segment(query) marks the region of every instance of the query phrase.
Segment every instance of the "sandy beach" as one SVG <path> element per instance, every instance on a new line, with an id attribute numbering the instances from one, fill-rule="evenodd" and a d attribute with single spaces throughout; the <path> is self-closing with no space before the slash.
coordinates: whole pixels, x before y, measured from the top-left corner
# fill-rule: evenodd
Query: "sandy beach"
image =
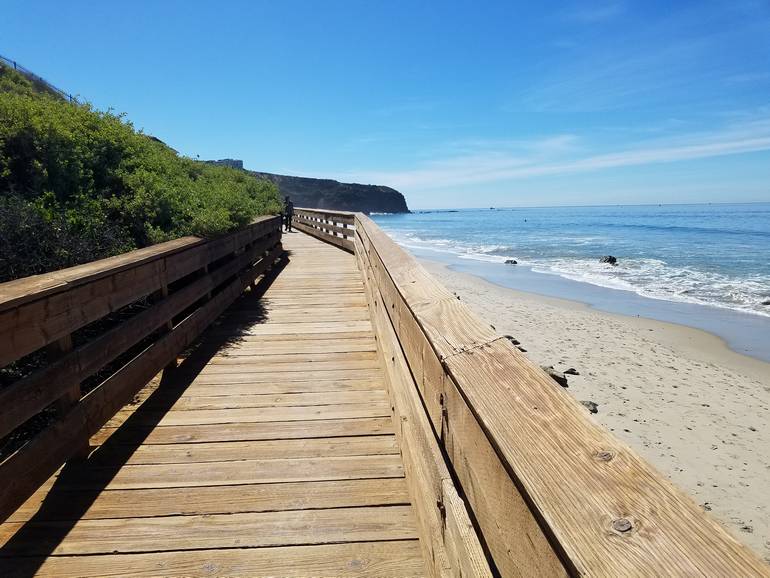
<path id="1" fill-rule="evenodd" d="M 753 548 L 764 559 L 770 563 L 770 364 L 731 351 L 720 338 L 703 331 L 647 319 L 600 312 L 576 302 L 539 296 L 498 286 L 472 275 L 456 272 L 439 263 L 422 261 L 423 265 L 483 319 L 492 324 L 500 333 L 514 336 L 534 362 L 563 371 L 573 367 L 580 375 L 569 375 L 569 392 L 579 401 L 594 401 L 599 411 L 591 417 L 615 433 L 687 493 L 741 541 Z"/>

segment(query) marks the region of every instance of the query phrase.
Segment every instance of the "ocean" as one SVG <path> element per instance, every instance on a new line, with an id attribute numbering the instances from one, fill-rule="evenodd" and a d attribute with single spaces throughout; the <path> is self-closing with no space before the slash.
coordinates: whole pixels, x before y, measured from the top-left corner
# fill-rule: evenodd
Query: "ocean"
<path id="1" fill-rule="evenodd" d="M 700 327 L 722 336 L 735 349 L 770 361 L 770 292 L 770 203 L 724 204 L 514 208 L 418 211 L 411 214 L 373 215 L 376 221 L 393 239 L 419 257 L 445 262 L 456 269 L 466 271 L 511 288 L 581 301 L 611 312 L 633 314 Z M 617 257 L 617 265 L 599 263 L 604 254 Z M 504 264 L 514 258 L 518 265 Z"/>

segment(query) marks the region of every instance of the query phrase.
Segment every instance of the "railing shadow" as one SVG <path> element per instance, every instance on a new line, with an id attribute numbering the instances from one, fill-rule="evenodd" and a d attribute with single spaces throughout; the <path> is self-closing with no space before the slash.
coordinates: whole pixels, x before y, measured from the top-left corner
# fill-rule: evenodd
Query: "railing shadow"
<path id="1" fill-rule="evenodd" d="M 47 557 L 52 554 L 79 520 L 89 509 L 137 449 L 148 437 L 214 355 L 227 346 L 238 342 L 249 327 L 266 319 L 267 315 L 259 299 L 289 262 L 288 250 L 260 281 L 231 305 L 218 320 L 227 319 L 227 332 L 223 333 L 213 324 L 203 333 L 186 358 L 176 368 L 164 371 L 159 385 L 87 460 L 80 462 L 66 462 L 35 514 L 19 528 L 0 550 L 0 574 L 4 574 L 6 565 L 14 576 L 32 576 L 36 574 Z M 24 552 L 29 544 L 35 544 L 35 552 Z"/>

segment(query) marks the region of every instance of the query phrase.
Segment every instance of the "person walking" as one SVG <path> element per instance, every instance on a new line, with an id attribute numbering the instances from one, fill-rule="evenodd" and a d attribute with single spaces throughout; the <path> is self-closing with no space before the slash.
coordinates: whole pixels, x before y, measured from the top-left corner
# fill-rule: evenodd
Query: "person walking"
<path id="1" fill-rule="evenodd" d="M 284 203 L 284 215 L 283 213 L 284 221 L 284 230 L 287 232 L 292 232 L 292 221 L 294 206 L 291 201 L 289 196 L 286 196 Z"/>

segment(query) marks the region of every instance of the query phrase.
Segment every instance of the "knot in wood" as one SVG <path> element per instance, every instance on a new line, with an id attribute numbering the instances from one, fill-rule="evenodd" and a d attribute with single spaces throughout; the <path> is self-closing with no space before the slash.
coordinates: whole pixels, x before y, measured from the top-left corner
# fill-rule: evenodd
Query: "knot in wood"
<path id="1" fill-rule="evenodd" d="M 612 452 L 608 451 L 601 451 L 597 452 L 596 457 L 599 461 L 609 461 L 613 459 L 614 455 Z"/>

